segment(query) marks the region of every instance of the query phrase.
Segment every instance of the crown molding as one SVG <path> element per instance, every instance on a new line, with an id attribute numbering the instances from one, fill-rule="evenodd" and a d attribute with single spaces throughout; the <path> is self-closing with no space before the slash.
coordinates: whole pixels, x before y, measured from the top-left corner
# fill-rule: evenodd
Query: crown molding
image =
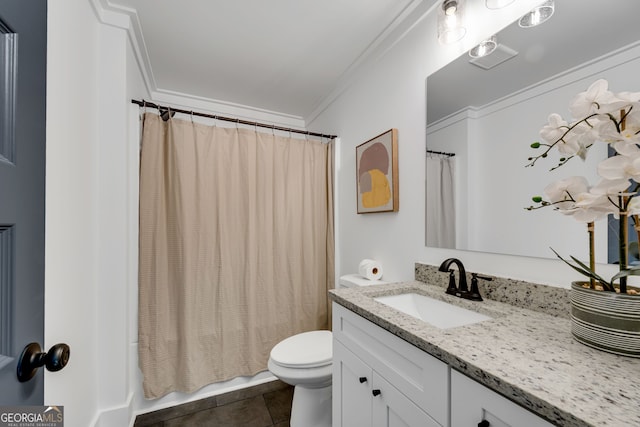
<path id="1" fill-rule="evenodd" d="M 197 108 L 216 113 L 232 115 L 250 120 L 260 120 L 288 127 L 306 128 L 305 121 L 302 117 L 219 100 L 202 97 L 196 95 L 183 93 L 162 89 L 157 86 L 141 27 L 140 21 L 136 10 L 118 5 L 113 4 L 108 0 L 89 0 L 99 21 L 104 24 L 125 30 L 131 45 L 147 91 L 151 96 L 150 101 L 168 103 L 185 107 L 185 109 Z"/>
<path id="2" fill-rule="evenodd" d="M 162 103 L 189 110 L 192 109 L 213 114 L 225 115 L 251 121 L 258 121 L 276 125 L 277 126 L 306 129 L 304 118 L 300 116 L 277 112 L 250 106 L 178 92 L 166 90 L 158 90 L 152 93 L 153 100 Z"/>
<path id="3" fill-rule="evenodd" d="M 343 74 L 334 86 L 334 89 L 318 103 L 314 110 L 305 118 L 308 126 L 311 123 L 350 87 L 354 82 L 359 73 L 367 67 L 370 67 L 380 60 L 383 56 L 410 33 L 412 29 L 422 21 L 436 6 L 439 0 L 412 0 L 396 18 L 393 22 L 388 25 L 368 47 L 351 65 Z"/>
<path id="4" fill-rule="evenodd" d="M 122 29 L 126 31 L 147 90 L 152 96 L 152 101 L 169 102 L 183 106 L 186 101 L 190 105 L 203 105 L 209 111 L 231 114 L 236 110 L 242 117 L 259 117 L 263 120 L 281 124 L 296 122 L 296 126 L 306 127 L 354 83 L 355 78 L 362 69 L 375 63 L 389 50 L 401 40 L 429 13 L 438 0 L 412 0 L 403 10 L 354 61 L 333 86 L 333 90 L 321 99 L 311 113 L 305 117 L 286 114 L 194 95 L 176 92 L 159 88 L 156 83 L 138 15 L 136 10 L 111 3 L 109 0 L 89 0 L 99 21 L 104 24 Z"/>
<path id="5" fill-rule="evenodd" d="M 147 50 L 142 33 L 141 27 L 136 10 L 123 7 L 111 4 L 108 0 L 89 0 L 99 21 L 104 24 L 125 30 L 132 48 L 146 88 L 148 93 L 153 93 L 156 89 L 156 84 Z"/>

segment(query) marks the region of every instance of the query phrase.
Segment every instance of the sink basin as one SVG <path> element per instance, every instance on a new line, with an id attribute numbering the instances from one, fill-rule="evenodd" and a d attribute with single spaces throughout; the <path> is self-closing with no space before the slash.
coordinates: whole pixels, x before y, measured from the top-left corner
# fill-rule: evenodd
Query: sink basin
<path id="1" fill-rule="evenodd" d="M 445 329 L 472 324 L 491 319 L 491 317 L 445 302 L 422 295 L 414 293 L 403 294 L 377 297 L 374 300 L 389 306 L 421 320 L 431 325 L 441 329 Z"/>

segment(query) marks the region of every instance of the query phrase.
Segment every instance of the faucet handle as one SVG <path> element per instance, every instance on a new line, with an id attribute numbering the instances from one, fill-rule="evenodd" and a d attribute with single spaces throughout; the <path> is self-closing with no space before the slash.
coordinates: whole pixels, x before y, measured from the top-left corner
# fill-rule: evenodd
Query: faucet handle
<path id="1" fill-rule="evenodd" d="M 477 279 L 483 279 L 481 280 L 491 281 L 493 280 L 492 277 L 482 276 L 478 275 L 478 273 L 471 273 L 472 277 L 472 281 L 475 281 L 477 286 Z"/>
<path id="2" fill-rule="evenodd" d="M 476 273 L 472 273 L 471 287 L 469 292 L 463 296 L 465 298 L 478 301 L 483 300 L 479 292 L 478 283 L 478 279 L 490 281 L 493 279 L 491 277 L 481 276 Z"/>

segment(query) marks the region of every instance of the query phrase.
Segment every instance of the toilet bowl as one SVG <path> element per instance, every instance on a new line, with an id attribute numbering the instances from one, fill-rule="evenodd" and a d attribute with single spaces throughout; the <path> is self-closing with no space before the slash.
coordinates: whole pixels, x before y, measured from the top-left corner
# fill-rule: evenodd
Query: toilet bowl
<path id="1" fill-rule="evenodd" d="M 331 427 L 331 417 L 332 351 L 332 332 L 325 330 L 319 330 L 294 335 L 282 341 L 272 348 L 268 364 L 268 370 L 282 381 L 293 386 L 294 390 L 290 421 L 290 427 Z"/>
<path id="2" fill-rule="evenodd" d="M 268 368 L 271 373 L 282 381 L 295 387 L 290 420 L 290 427 L 330 427 L 332 423 L 332 332 L 327 330 L 320 330 L 301 333 L 285 339 L 272 348 L 268 362 Z M 369 280 L 355 274 L 340 277 L 338 288 L 375 285 L 388 283 L 380 280 Z"/>

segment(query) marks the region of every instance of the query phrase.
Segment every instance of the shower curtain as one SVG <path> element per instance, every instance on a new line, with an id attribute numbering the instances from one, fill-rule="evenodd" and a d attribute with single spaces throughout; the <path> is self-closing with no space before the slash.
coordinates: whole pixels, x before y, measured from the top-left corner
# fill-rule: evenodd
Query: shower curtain
<path id="1" fill-rule="evenodd" d="M 428 154 L 426 161 L 426 243 L 428 247 L 450 248 L 454 249 L 456 239 L 454 193 L 454 157 Z"/>
<path id="2" fill-rule="evenodd" d="M 328 328 L 328 289 L 333 288 L 334 267 L 332 143 L 288 138 L 248 129 L 224 128 L 174 119 L 165 122 L 157 115 L 148 113 L 144 115 L 140 175 L 139 300 L 139 365 L 143 374 L 143 389 L 146 398 L 157 398 L 173 391 L 192 392 L 208 384 L 242 376 L 249 376 L 265 370 L 271 348 L 283 338 L 305 331 Z"/>

